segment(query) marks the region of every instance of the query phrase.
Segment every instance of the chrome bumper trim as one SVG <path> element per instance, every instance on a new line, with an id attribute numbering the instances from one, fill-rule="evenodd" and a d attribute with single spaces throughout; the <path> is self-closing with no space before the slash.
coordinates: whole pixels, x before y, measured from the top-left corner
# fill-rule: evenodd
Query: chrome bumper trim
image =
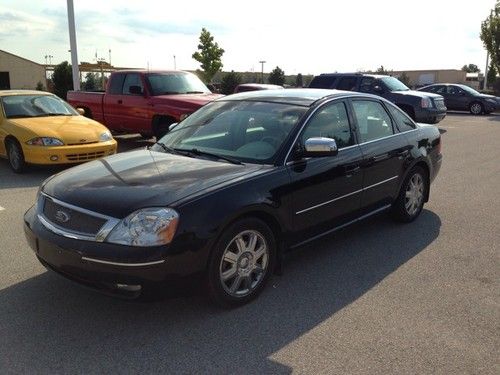
<path id="1" fill-rule="evenodd" d="M 139 267 L 155 265 L 160 264 L 165 262 L 165 260 L 153 261 L 154 262 L 136 263 L 128 263 L 114 262 L 108 261 L 92 258 L 86 257 L 82 257 L 81 259 L 86 261 L 103 264 L 110 265 L 128 267 Z"/>

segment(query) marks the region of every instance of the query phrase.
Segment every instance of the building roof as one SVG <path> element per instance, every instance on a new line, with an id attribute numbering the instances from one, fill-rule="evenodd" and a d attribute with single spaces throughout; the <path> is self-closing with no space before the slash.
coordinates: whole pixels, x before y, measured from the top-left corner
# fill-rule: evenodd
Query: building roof
<path id="1" fill-rule="evenodd" d="M 25 58 L 0 49 L 0 53 L 4 53 L 17 58 L 28 62 L 34 64 L 38 65 L 43 68 L 45 66 L 43 65 L 38 63 L 31 60 Z"/>

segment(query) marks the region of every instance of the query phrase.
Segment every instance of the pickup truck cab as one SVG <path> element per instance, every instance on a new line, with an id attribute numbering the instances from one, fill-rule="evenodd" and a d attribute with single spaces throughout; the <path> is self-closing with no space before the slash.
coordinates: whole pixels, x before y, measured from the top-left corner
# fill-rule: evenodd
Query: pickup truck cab
<path id="1" fill-rule="evenodd" d="M 168 127 L 172 124 L 178 122 L 207 103 L 223 96 L 218 94 L 213 94 L 197 76 L 191 73 L 182 71 L 166 71 L 126 70 L 111 73 L 105 92 L 68 91 L 67 100 L 74 108 L 80 108 L 84 111 L 84 115 L 106 125 L 113 133 L 138 133 L 145 137 L 155 136 L 159 138 L 168 132 Z"/>
<path id="2" fill-rule="evenodd" d="M 442 96 L 437 94 L 427 93 L 411 90 L 396 78 L 389 76 L 372 74 L 354 73 L 328 73 L 314 77 L 308 88 L 314 88 L 333 89 L 359 92 L 372 94 L 380 96 L 394 103 L 409 115 L 414 121 L 433 124 L 439 123 L 446 115 L 447 109 Z"/>

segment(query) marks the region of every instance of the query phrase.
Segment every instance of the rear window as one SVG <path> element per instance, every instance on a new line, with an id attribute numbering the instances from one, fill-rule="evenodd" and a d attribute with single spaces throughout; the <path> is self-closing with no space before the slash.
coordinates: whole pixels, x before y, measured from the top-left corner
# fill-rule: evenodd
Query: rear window
<path id="1" fill-rule="evenodd" d="M 319 75 L 321 76 L 318 76 L 314 77 L 309 86 L 309 88 L 313 88 L 328 89 L 332 88 L 337 77 L 333 76 Z"/>
<path id="2" fill-rule="evenodd" d="M 125 74 L 115 74 L 111 76 L 111 79 L 109 85 L 109 94 L 120 95 L 122 94 L 122 90 L 123 84 L 125 78 Z"/>

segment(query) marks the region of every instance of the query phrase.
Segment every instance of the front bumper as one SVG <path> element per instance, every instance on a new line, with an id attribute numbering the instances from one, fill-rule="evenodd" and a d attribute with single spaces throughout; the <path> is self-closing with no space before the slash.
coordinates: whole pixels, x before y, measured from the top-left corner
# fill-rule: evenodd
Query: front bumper
<path id="1" fill-rule="evenodd" d="M 24 214 L 24 230 L 27 241 L 41 263 L 47 268 L 52 270 L 69 279 L 91 288 L 110 294 L 131 298 L 138 297 L 145 289 L 162 284 L 169 284 L 176 285 L 180 281 L 194 275 L 202 269 L 196 253 L 188 252 L 169 254 L 169 248 L 165 246 L 161 247 L 141 248 L 105 243 L 79 240 L 61 236 L 50 231 L 39 220 L 34 206 Z"/>
<path id="2" fill-rule="evenodd" d="M 81 145 L 70 146 L 66 145 L 62 146 L 47 147 L 43 146 L 33 146 L 25 144 L 23 146 L 23 151 L 26 163 L 43 165 L 72 164 L 81 163 L 97 159 L 102 157 L 111 155 L 116 153 L 117 149 L 117 143 L 114 139 L 110 141 Z"/>
<path id="3" fill-rule="evenodd" d="M 426 108 L 421 108 L 417 110 L 416 109 L 415 117 L 415 121 L 418 122 L 426 123 L 431 124 L 436 124 L 438 123 L 446 117 L 446 109 Z"/>

